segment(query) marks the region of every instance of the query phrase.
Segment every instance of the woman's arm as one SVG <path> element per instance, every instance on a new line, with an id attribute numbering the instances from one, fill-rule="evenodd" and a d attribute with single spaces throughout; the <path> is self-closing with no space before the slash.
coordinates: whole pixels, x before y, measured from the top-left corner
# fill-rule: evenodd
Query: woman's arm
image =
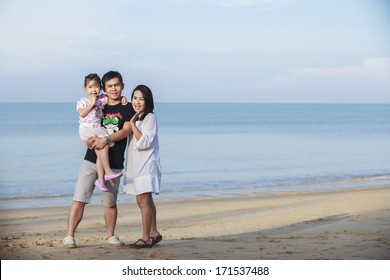
<path id="1" fill-rule="evenodd" d="M 138 129 L 138 128 L 135 124 L 132 124 L 133 133 L 137 141 L 136 144 L 136 149 L 139 150 L 145 150 L 150 148 L 153 144 L 155 137 L 156 137 L 158 128 L 157 127 L 157 121 L 153 113 L 149 113 L 149 115 L 145 117 L 145 118 L 142 124 L 142 131 Z"/>

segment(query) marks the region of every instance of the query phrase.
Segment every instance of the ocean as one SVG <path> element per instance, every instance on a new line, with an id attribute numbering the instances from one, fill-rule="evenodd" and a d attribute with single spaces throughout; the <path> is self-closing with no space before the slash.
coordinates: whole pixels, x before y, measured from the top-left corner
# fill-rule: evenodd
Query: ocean
<path id="1" fill-rule="evenodd" d="M 297 104 L 187 103 L 156 103 L 155 112 L 159 122 L 159 134 L 162 171 L 162 191 L 159 197 L 173 198 L 265 194 L 283 192 L 310 192 L 357 187 L 373 187 L 390 185 L 390 104 Z M 0 209 L 54 206 L 68 206 L 71 202 L 80 164 L 85 154 L 85 147 L 78 135 L 78 117 L 74 103 L 0 103 L 3 127 L 0 137 Z M 101 190 L 95 189 L 93 203 L 100 203 Z M 124 202 L 130 199 L 129 195 L 121 193 L 118 200 Z"/>

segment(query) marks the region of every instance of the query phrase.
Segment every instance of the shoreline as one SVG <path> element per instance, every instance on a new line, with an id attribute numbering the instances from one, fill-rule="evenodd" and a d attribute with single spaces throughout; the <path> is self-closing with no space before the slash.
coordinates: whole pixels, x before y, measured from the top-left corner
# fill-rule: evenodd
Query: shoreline
<path id="1" fill-rule="evenodd" d="M 333 191 L 339 191 L 368 188 L 368 189 L 385 187 L 390 184 L 390 176 L 386 175 L 378 175 L 369 177 L 360 177 L 345 179 L 338 179 L 327 181 L 315 181 L 293 184 L 285 184 L 256 187 L 242 188 L 233 188 L 201 189 L 195 194 L 193 189 L 187 190 L 165 190 L 157 197 L 163 199 L 168 199 L 216 198 L 220 197 L 227 198 L 234 196 L 254 196 L 284 193 L 303 193 L 310 192 L 317 193 Z M 69 206 L 73 197 L 73 193 L 66 195 L 39 196 L 23 197 L 0 197 L 0 211 L 4 210 L 19 209 L 25 209 L 41 207 L 54 207 Z M 119 191 L 118 198 L 118 204 L 127 203 L 132 200 L 132 196 Z M 92 196 L 91 205 L 100 204 L 101 194 L 97 189 Z"/>
<path id="2" fill-rule="evenodd" d="M 158 212 L 158 221 L 159 229 L 164 238 L 160 244 L 148 250 L 132 250 L 126 247 L 110 247 L 105 244 L 105 232 L 102 205 L 87 205 L 84 217 L 76 233 L 77 249 L 63 249 L 61 242 L 66 232 L 67 215 L 70 207 L 46 207 L 26 209 L 5 209 L 0 211 L 1 233 L 1 245 L 0 254 L 2 260 L 77 259 L 102 259 L 119 260 L 123 259 L 186 260 L 190 259 L 215 260 L 249 260 L 266 259 L 271 260 L 346 259 L 373 260 L 390 259 L 390 185 L 376 188 L 360 188 L 319 192 L 284 192 L 275 194 L 239 195 L 227 197 L 175 198 L 159 198 L 155 200 Z M 122 241 L 128 244 L 136 241 L 141 233 L 140 215 L 137 205 L 133 202 L 118 203 L 119 212 L 116 233 Z"/>

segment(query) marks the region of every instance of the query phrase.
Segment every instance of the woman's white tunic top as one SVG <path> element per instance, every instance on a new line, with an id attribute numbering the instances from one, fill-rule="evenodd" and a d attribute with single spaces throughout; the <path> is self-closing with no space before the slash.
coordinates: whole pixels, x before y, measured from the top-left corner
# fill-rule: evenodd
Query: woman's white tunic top
<path id="1" fill-rule="evenodd" d="M 136 125 L 142 133 L 140 140 L 137 140 L 134 134 L 130 135 L 127 156 L 127 161 L 124 187 L 124 191 L 129 194 L 137 195 L 149 192 L 159 194 L 160 190 L 161 176 L 160 158 L 159 151 L 158 128 L 157 119 L 153 113 L 149 113 L 142 121 L 137 121 Z"/>

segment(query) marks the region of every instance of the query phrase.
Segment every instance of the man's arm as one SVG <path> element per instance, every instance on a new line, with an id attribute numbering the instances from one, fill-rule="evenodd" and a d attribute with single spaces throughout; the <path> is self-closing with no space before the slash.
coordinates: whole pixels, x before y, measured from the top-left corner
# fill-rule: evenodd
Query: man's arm
<path id="1" fill-rule="evenodd" d="M 125 122 L 122 129 L 121 130 L 114 133 L 110 135 L 109 136 L 109 140 L 113 142 L 121 140 L 127 137 L 131 134 L 132 130 L 131 126 L 130 121 L 126 122 Z"/>
<path id="2" fill-rule="evenodd" d="M 129 121 L 127 122 L 125 122 L 122 129 L 108 136 L 109 141 L 113 142 L 121 140 L 129 136 L 132 131 L 131 125 Z M 92 146 L 91 148 L 99 150 L 102 149 L 108 144 L 105 138 L 100 138 L 96 137 L 94 143 L 93 141 Z"/>

